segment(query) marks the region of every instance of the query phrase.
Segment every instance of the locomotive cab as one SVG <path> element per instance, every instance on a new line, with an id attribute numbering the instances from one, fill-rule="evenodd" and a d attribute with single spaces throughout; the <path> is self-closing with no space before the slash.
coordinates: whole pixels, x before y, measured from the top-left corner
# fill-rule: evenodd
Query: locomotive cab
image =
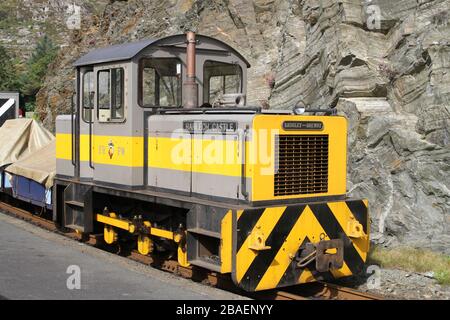
<path id="1" fill-rule="evenodd" d="M 106 243 L 114 243 L 120 240 L 135 242 L 140 254 L 153 254 L 175 251 L 180 265 L 191 265 L 230 274 L 237 285 L 248 291 L 264 290 L 329 278 L 337 278 L 357 273 L 361 270 L 368 252 L 369 235 L 367 200 L 346 198 L 346 178 L 347 122 L 344 117 L 333 115 L 297 115 L 291 110 L 264 110 L 246 104 L 248 62 L 240 53 L 221 41 L 190 32 L 186 34 L 113 46 L 92 51 L 76 61 L 76 98 L 70 115 L 58 116 L 56 123 L 57 139 L 57 169 L 54 220 L 66 227 L 85 233 L 103 232 Z"/>

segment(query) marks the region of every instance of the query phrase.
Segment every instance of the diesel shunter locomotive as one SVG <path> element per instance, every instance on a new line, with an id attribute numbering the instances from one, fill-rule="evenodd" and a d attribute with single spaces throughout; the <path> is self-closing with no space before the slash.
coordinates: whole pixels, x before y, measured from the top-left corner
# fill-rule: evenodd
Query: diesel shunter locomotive
<path id="1" fill-rule="evenodd" d="M 346 195 L 347 149 L 347 121 L 328 109 L 311 111 L 297 107 L 290 110 L 264 110 L 246 104 L 248 62 L 241 54 L 225 43 L 213 38 L 190 33 L 106 47 L 89 52 L 74 63 L 76 71 L 76 91 L 71 114 L 58 116 L 56 122 L 56 144 L 57 172 L 53 192 L 53 221 L 84 234 L 102 234 L 107 245 L 122 242 L 134 245 L 142 255 L 163 255 L 177 259 L 181 266 L 191 265 L 230 275 L 237 286 L 248 291 L 256 291 L 348 276 L 362 271 L 369 247 L 368 201 L 364 199 L 349 199 Z"/>

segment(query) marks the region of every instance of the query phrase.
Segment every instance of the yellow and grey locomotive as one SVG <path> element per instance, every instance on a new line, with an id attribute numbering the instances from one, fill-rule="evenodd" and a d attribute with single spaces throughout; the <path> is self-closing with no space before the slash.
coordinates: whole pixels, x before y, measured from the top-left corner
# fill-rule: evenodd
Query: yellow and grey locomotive
<path id="1" fill-rule="evenodd" d="M 83 233 L 103 233 L 105 241 L 110 244 L 120 241 L 134 242 L 141 255 L 171 253 L 182 266 L 191 265 L 231 275 L 236 285 L 248 291 L 256 291 L 351 275 L 361 271 L 369 250 L 369 220 L 366 200 L 348 199 L 346 195 L 347 149 L 347 123 L 344 117 L 320 112 L 315 115 L 300 114 L 294 110 L 264 110 L 246 105 L 246 84 L 248 63 L 242 55 L 221 41 L 189 32 L 185 34 L 113 46 L 92 51 L 76 61 L 76 98 L 71 115 L 59 116 L 56 121 L 57 141 L 57 176 L 54 189 L 54 221 Z"/>

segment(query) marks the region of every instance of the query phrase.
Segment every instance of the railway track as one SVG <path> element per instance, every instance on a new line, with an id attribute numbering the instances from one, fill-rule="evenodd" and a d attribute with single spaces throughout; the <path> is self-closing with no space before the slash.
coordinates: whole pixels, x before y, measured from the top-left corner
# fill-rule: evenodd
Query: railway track
<path id="1" fill-rule="evenodd" d="M 376 295 L 358 291 L 354 289 L 324 282 L 317 282 L 303 285 L 299 287 L 287 288 L 283 290 L 272 290 L 250 294 L 235 287 L 233 283 L 229 277 L 225 275 L 201 268 L 193 266 L 185 267 L 180 266 L 176 260 L 172 260 L 168 257 L 143 256 L 136 251 L 124 245 L 110 246 L 105 246 L 102 234 L 85 236 L 72 231 L 69 232 L 56 226 L 53 222 L 5 202 L 0 201 L 0 210 L 8 214 L 26 221 L 49 231 L 55 232 L 75 240 L 82 241 L 90 245 L 121 255 L 137 262 L 157 268 L 164 271 L 170 272 L 197 282 L 201 282 L 205 284 L 255 299 L 274 300 L 382 300 L 383 297 Z"/>

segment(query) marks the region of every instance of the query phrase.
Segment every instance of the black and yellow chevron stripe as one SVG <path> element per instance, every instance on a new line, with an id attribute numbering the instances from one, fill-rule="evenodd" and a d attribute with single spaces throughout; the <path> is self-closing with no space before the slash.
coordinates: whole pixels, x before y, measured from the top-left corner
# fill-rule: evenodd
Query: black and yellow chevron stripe
<path id="1" fill-rule="evenodd" d="M 255 291 L 287 286 L 296 284 L 347 276 L 361 272 L 369 250 L 368 223 L 367 200 L 353 200 L 337 202 L 308 204 L 280 207 L 244 210 L 235 212 L 236 221 L 233 266 L 233 277 L 237 285 L 248 291 Z M 332 240 L 335 239 L 342 239 L 344 244 L 344 264 L 341 269 L 323 273 L 316 272 L 314 262 L 302 269 L 297 267 L 296 255 L 308 242 L 316 243 L 322 240 Z M 253 231 L 264 235 L 266 247 L 271 247 L 263 250 L 256 250 L 249 248 Z M 358 221 L 362 226 L 364 232 L 360 238 L 349 234 L 348 227 L 352 221 Z"/>

